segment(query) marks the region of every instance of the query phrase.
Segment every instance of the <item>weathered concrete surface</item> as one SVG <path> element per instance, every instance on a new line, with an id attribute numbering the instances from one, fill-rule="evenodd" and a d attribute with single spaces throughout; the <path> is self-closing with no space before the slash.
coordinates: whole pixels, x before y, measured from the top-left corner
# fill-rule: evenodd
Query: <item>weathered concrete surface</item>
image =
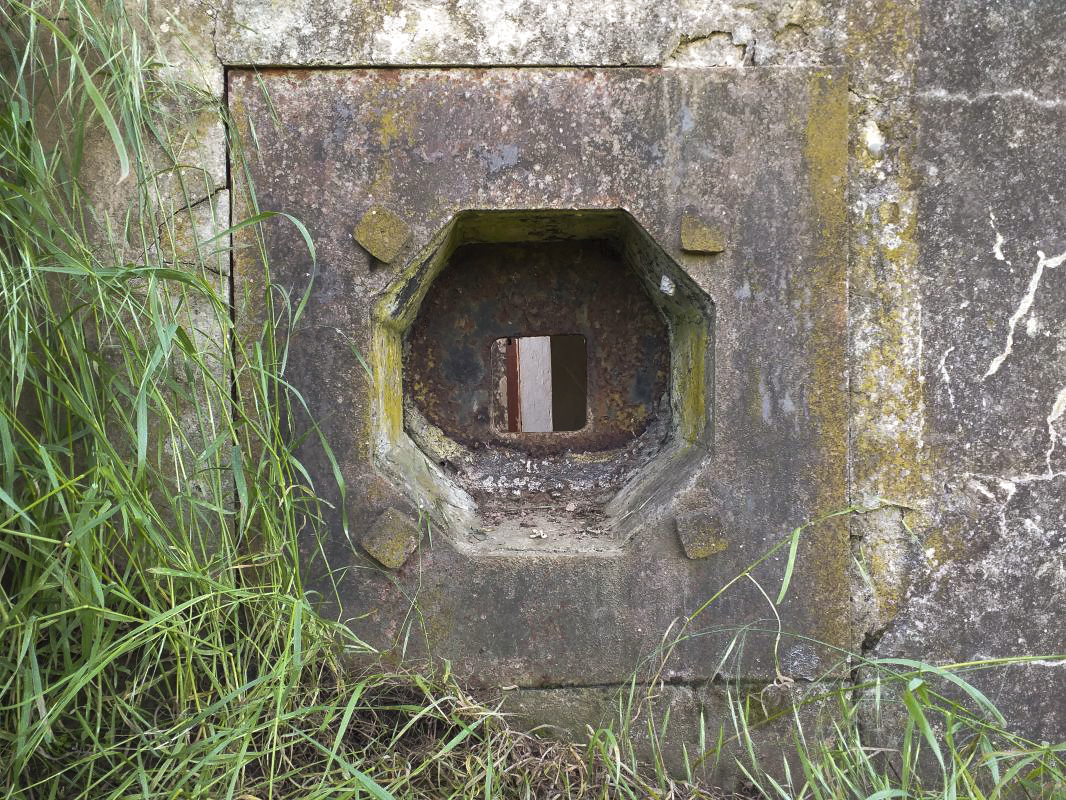
<path id="1" fill-rule="evenodd" d="M 743 713 L 749 724 L 748 734 L 763 768 L 783 782 L 786 774 L 803 774 L 792 740 L 798 719 L 810 748 L 834 740 L 833 723 L 840 720 L 834 702 L 818 695 L 828 685 L 728 684 L 637 684 L 632 687 L 582 687 L 555 689 L 510 689 L 501 693 L 501 709 L 520 724 L 546 735 L 580 742 L 589 738 L 589 729 L 627 730 L 638 757 L 651 764 L 659 760 L 677 776 L 691 775 L 705 785 L 744 790 L 748 786 L 736 762 L 747 762 L 745 737 L 733 723 Z"/>
<path id="2" fill-rule="evenodd" d="M 161 258 L 167 263 L 189 267 L 200 266 L 218 275 L 228 276 L 230 270 L 229 243 L 225 237 L 218 238 L 229 226 L 230 195 L 228 190 L 221 190 L 187 207 L 181 208 L 161 221 L 157 234 Z M 224 293 L 228 298 L 228 286 Z"/>
<path id="3" fill-rule="evenodd" d="M 677 515 L 676 520 L 677 531 L 686 555 L 689 559 L 699 559 L 708 557 L 725 550 L 730 544 L 724 535 L 722 523 L 717 513 L 712 508 L 693 511 L 685 511 Z"/>
<path id="4" fill-rule="evenodd" d="M 291 333 L 290 379 L 305 395 L 351 487 L 370 480 L 375 467 L 371 429 L 377 395 L 355 353 L 372 354 L 370 306 L 393 279 L 394 271 L 379 269 L 351 239 L 351 222 L 375 203 L 391 208 L 412 226 L 412 241 L 398 258 L 411 259 L 460 209 L 627 209 L 714 301 L 717 321 L 707 363 L 713 364 L 714 439 L 678 452 L 678 468 L 663 474 L 693 476 L 680 486 L 665 481 L 640 511 L 648 524 L 600 552 L 575 551 L 562 538 L 534 539 L 521 554 L 478 550 L 478 531 L 440 528 L 437 507 L 427 507 L 434 533 L 399 573 L 400 588 L 371 569 L 349 570 L 341 586 L 345 615 L 368 640 L 383 647 L 405 642 L 451 660 L 457 673 L 479 684 L 537 686 L 623 683 L 675 618 L 691 612 L 796 525 L 844 507 L 846 463 L 844 188 L 846 157 L 846 94 L 841 72 L 830 69 L 776 69 L 735 72 L 676 70 L 391 70 L 231 72 L 228 97 L 244 133 L 254 119 L 259 155 L 251 164 L 261 206 L 291 213 L 306 222 L 320 254 L 303 327 Z M 679 646 L 667 675 L 677 681 L 710 679 L 734 635 L 747 637 L 742 657 L 721 666 L 721 672 L 773 679 L 773 614 L 760 587 L 773 593 L 783 574 L 783 552 L 736 585 L 690 627 L 708 632 Z M 810 528 L 803 539 L 793 589 L 779 611 L 785 628 L 842 647 L 854 646 L 848 608 L 847 523 L 839 518 Z M 298 297 L 313 269 L 296 229 L 279 222 L 266 230 L 275 279 Z M 685 558 L 673 519 L 676 512 L 711 507 L 720 515 L 728 548 L 697 561 Z M 711 257 L 680 251 L 681 212 L 690 206 L 721 222 L 731 246 Z M 780 668 L 796 678 L 815 678 L 837 658 L 799 640 L 787 640 Z M 254 250 L 240 249 L 236 269 L 239 319 L 256 319 Z M 333 565 L 367 566 L 364 555 L 353 553 L 336 517 L 327 551 Z M 322 492 L 331 484 L 328 460 L 309 451 L 303 456 Z M 349 496 L 349 519 L 372 520 L 360 496 Z M 389 380 L 398 380 L 399 363 L 373 364 Z M 422 630 L 406 630 L 414 619 L 425 620 Z M 422 614 L 407 614 L 413 596 Z"/>
<path id="5" fill-rule="evenodd" d="M 962 2 L 926 2 L 910 23 L 922 33 L 912 52 L 913 135 L 903 133 L 917 203 L 910 243 L 919 252 L 921 328 L 905 337 L 918 344 L 924 381 L 925 441 L 934 475 L 911 589 L 874 653 L 951 662 L 993 657 L 1054 655 L 1066 652 L 1066 503 L 1066 202 L 1066 160 L 1061 143 L 1066 121 L 1066 7 L 1057 2 L 975 4 Z M 1066 705 L 1060 689 L 1066 673 L 1061 662 L 1047 661 L 967 675 L 1001 705 L 1010 722 L 1036 739 L 1061 741 L 1066 735 Z"/>
<path id="6" fill-rule="evenodd" d="M 161 66 L 162 76 L 180 81 L 203 92 L 207 96 L 221 99 L 224 89 L 224 68 L 215 50 L 214 39 L 220 4 L 209 0 L 147 0 L 148 13 L 145 30 L 148 40 L 153 42 L 163 60 Z"/>
<path id="7" fill-rule="evenodd" d="M 795 0 L 785 3 L 763 0 L 741 4 L 692 0 L 579 0 L 575 2 L 531 2 L 527 0 L 461 0 L 457 2 L 362 0 L 353 3 L 342 0 L 228 0 L 223 4 L 215 37 L 218 56 L 226 64 L 305 66 L 418 65 L 570 65 L 611 66 L 672 64 L 677 66 L 802 65 L 835 63 L 843 40 L 843 0 Z"/>

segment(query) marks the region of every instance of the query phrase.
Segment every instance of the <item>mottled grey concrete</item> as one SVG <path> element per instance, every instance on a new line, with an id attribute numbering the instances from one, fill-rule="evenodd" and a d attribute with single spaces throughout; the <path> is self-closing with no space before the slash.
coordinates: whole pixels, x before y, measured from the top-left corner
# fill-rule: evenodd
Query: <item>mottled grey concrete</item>
<path id="1" fill-rule="evenodd" d="M 426 65 L 569 65 L 612 66 L 672 64 L 678 66 L 803 65 L 833 63 L 843 41 L 842 0 L 779 3 L 768 0 L 743 4 L 686 0 L 578 0 L 574 2 L 535 2 L 528 0 L 463 0 L 453 3 L 412 0 L 398 3 L 381 0 L 287 0 L 267 3 L 262 0 L 229 0 L 223 4 L 215 37 L 217 54 L 224 63 L 238 65 L 267 64 L 295 66 Z"/>
<path id="2" fill-rule="evenodd" d="M 676 619 L 692 612 L 794 527 L 846 506 L 845 277 L 844 239 L 845 85 L 837 70 L 786 68 L 743 72 L 684 70 L 301 71 L 231 72 L 228 97 L 244 133 L 254 120 L 259 156 L 251 165 L 261 207 L 285 211 L 305 221 L 319 253 L 304 320 L 291 337 L 289 381 L 304 394 L 350 486 L 378 471 L 390 479 L 393 492 L 421 505 L 434 534 L 395 576 L 377 573 L 350 545 L 335 514 L 325 549 L 334 569 L 351 564 L 340 583 L 341 613 L 373 645 L 448 658 L 462 678 L 481 685 L 562 686 L 623 683 Z M 588 542 L 569 529 L 505 546 L 453 508 L 463 497 L 446 487 L 445 466 L 429 461 L 412 445 L 379 447 L 392 434 L 386 421 L 397 408 L 371 385 L 355 351 L 362 353 L 381 386 L 397 383 L 401 367 L 373 331 L 371 310 L 379 299 L 422 291 L 420 254 L 457 212 L 466 209 L 626 209 L 683 271 L 682 275 L 708 295 L 715 308 L 713 337 L 704 342 L 707 372 L 687 401 L 713 411 L 713 427 L 691 440 L 675 430 L 652 478 L 631 491 L 615 530 L 600 531 Z M 666 670 L 674 679 L 706 680 L 718 673 L 774 679 L 773 632 L 777 623 L 766 597 L 781 586 L 784 550 L 728 591 L 690 627 L 707 633 L 680 645 Z M 811 528 L 803 535 L 792 589 L 779 611 L 784 628 L 842 648 L 855 646 L 849 612 L 847 524 L 840 516 Z M 379 268 L 352 239 L 352 224 L 373 204 L 385 205 L 411 226 L 412 240 L 398 257 L 408 272 Z M 296 297 L 306 288 L 313 266 L 296 228 L 280 220 L 266 227 L 274 280 Z M 695 561 L 685 557 L 673 518 L 679 511 L 710 508 L 719 516 L 726 547 Z M 727 250 L 713 255 L 681 252 L 681 218 L 692 207 L 726 229 Z M 797 678 L 815 678 L 837 662 L 837 653 L 789 638 L 781 649 L 782 669 Z M 255 250 L 240 248 L 235 270 L 240 318 L 257 319 Z M 330 503 L 331 463 L 310 444 L 301 457 Z M 372 519 L 366 497 L 348 496 L 351 519 Z M 746 641 L 722 664 L 722 654 L 738 634 Z"/>
<path id="3" fill-rule="evenodd" d="M 1066 7 L 1056 2 L 1035 3 L 927 3 L 923 9 L 914 92 L 918 136 L 912 154 L 918 201 L 915 242 L 920 254 L 922 312 L 921 337 L 927 409 L 926 438 L 935 472 L 929 513 L 911 591 L 875 652 L 945 662 L 1026 655 L 1050 656 L 1066 652 L 1066 502 L 1066 194 L 1066 155 L 1061 144 L 1066 122 L 1063 55 L 1066 51 Z M 1045 661 L 1031 666 L 972 673 L 972 680 L 1000 704 L 1009 721 L 1036 739 L 1061 740 L 1066 734 L 1062 662 Z"/>

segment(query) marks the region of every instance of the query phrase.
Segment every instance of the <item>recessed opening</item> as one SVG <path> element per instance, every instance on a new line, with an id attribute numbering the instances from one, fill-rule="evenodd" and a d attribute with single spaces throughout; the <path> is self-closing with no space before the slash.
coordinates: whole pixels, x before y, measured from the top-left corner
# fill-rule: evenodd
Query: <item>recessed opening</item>
<path id="1" fill-rule="evenodd" d="M 381 386 L 379 464 L 427 508 L 436 509 L 455 543 L 483 552 L 541 550 L 606 552 L 639 529 L 653 494 L 666 486 L 684 486 L 707 451 L 687 445 L 704 442 L 711 305 L 708 298 L 630 216 L 620 211 L 461 211 L 374 307 L 381 325 L 375 338 L 376 385 Z M 531 424 L 528 404 L 537 397 L 550 412 Z M 540 338 L 540 367 L 522 366 L 522 351 L 535 356 Z M 663 274 L 674 283 L 673 294 L 661 292 Z M 402 384 L 396 380 L 395 364 L 402 364 Z"/>
<path id="2" fill-rule="evenodd" d="M 497 402 L 491 404 L 496 411 L 494 423 L 498 430 L 517 433 L 578 431 L 585 427 L 587 419 L 587 352 L 585 336 L 575 334 L 557 334 L 546 336 L 509 337 L 497 339 L 492 346 L 492 373 Z"/>
<path id="3" fill-rule="evenodd" d="M 425 429 L 428 437 L 445 436 L 469 458 L 463 477 L 478 475 L 478 492 L 491 475 L 498 482 L 503 468 L 518 470 L 513 479 L 529 481 L 530 458 L 563 457 L 567 473 L 605 489 L 609 482 L 589 477 L 599 470 L 619 477 L 609 485 L 620 486 L 623 471 L 615 461 L 572 457 L 633 446 L 648 429 L 670 425 L 670 408 L 663 402 L 669 389 L 670 348 L 668 328 L 631 256 L 614 239 L 586 239 L 508 242 L 467 242 L 455 248 L 428 289 L 403 343 L 404 423 L 408 432 Z M 511 380 L 511 410 L 508 414 L 505 348 L 495 342 L 508 338 L 521 340 L 517 349 L 531 356 L 537 347 L 524 341 L 545 336 L 539 372 L 527 363 L 522 377 Z M 445 456 L 427 437 L 417 433 L 420 446 L 433 451 L 433 461 L 455 463 L 459 450 Z M 528 405 L 539 397 L 542 414 L 531 413 Z M 554 468 L 549 481 L 570 481 Z"/>

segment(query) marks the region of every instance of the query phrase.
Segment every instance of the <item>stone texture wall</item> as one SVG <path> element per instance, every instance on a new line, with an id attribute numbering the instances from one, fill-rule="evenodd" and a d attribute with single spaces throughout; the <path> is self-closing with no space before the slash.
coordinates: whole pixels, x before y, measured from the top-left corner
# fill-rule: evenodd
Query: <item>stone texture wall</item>
<path id="1" fill-rule="evenodd" d="M 904 333 L 915 349 L 923 393 L 922 470 L 928 474 L 910 587 L 875 652 L 944 661 L 1066 653 L 1066 348 L 1066 153 L 1062 146 L 1066 107 L 1066 6 L 1056 1 L 973 3 L 959 1 L 924 3 L 914 23 L 908 132 L 913 137 L 901 165 L 914 211 L 905 246 L 914 250 L 914 294 L 921 311 L 918 324 Z M 1017 725 L 1037 739 L 1060 740 L 1066 735 L 1066 701 L 1055 687 L 1066 685 L 1066 663 L 1037 662 L 973 678 Z"/>
<path id="2" fill-rule="evenodd" d="M 850 489 L 853 502 L 872 506 L 882 499 L 897 504 L 852 518 L 854 643 L 869 655 L 902 656 L 941 662 L 1066 652 L 1066 360 L 1066 159 L 1061 143 L 1066 123 L 1066 7 L 1058 0 L 955 0 L 731 2 L 716 0 L 469 1 L 230 0 L 220 5 L 151 0 L 151 20 L 173 68 L 222 100 L 226 66 L 645 66 L 769 69 L 793 65 L 844 66 L 849 80 L 850 154 L 849 173 Z M 1028 665 L 972 676 L 1015 724 L 1040 740 L 1066 738 L 1065 664 L 1036 659 Z M 212 155 L 212 196 L 227 197 L 220 129 L 191 129 Z M 586 697 L 561 701 L 564 708 L 603 701 Z M 687 689 L 679 688 L 673 701 L 684 705 Z"/>

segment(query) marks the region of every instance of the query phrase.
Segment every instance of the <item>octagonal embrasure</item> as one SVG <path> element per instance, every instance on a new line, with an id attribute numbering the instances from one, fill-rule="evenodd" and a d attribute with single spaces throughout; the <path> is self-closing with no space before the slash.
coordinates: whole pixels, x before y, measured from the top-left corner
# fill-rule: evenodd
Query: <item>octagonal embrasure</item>
<path id="1" fill-rule="evenodd" d="M 528 211 L 466 211 L 456 215 L 388 289 L 375 308 L 376 444 L 379 467 L 454 534 L 476 549 L 526 550 L 530 539 L 549 531 L 562 549 L 612 549 L 622 542 L 640 519 L 639 506 L 665 464 L 677 465 L 680 451 L 710 446 L 713 306 L 709 299 L 632 217 L 622 210 L 532 210 Z M 501 338 L 561 334 L 582 335 L 588 346 L 588 424 L 567 433 L 509 433 L 490 423 L 491 344 Z"/>

